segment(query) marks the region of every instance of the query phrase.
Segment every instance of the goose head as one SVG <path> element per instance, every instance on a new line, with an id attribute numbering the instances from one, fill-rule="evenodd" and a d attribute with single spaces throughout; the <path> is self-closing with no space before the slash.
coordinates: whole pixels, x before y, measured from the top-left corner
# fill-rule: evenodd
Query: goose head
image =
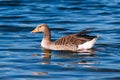
<path id="1" fill-rule="evenodd" d="M 39 25 L 34 29 L 31 31 L 32 33 L 41 32 L 46 32 L 44 31 L 49 30 L 48 26 L 45 24 L 41 24 Z"/>

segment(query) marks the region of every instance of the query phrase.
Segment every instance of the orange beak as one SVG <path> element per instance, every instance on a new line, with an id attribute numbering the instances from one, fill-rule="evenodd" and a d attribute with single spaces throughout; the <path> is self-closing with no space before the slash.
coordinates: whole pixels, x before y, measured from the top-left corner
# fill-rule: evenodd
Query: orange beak
<path id="1" fill-rule="evenodd" d="M 35 28 L 35 29 L 31 31 L 31 33 L 35 33 L 38 32 L 38 29 Z"/>

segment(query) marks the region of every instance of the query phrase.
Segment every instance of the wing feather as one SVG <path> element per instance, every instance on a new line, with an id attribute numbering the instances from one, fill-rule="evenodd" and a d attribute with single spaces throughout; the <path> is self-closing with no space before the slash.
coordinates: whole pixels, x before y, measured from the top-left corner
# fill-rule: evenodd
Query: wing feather
<path id="1" fill-rule="evenodd" d="M 55 45 L 63 45 L 70 44 L 79 45 L 91 40 L 97 36 L 92 36 L 86 35 L 86 34 L 89 29 L 87 29 L 82 31 L 78 34 L 74 34 L 66 36 L 63 37 L 55 41 Z"/>

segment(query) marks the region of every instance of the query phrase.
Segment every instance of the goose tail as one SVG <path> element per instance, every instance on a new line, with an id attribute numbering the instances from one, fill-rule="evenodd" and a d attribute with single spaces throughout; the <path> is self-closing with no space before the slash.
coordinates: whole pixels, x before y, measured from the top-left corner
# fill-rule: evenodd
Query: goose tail
<path id="1" fill-rule="evenodd" d="M 79 45 L 78 46 L 79 51 L 80 50 L 91 49 L 93 47 L 97 40 L 100 36 L 97 36 L 91 40 Z"/>

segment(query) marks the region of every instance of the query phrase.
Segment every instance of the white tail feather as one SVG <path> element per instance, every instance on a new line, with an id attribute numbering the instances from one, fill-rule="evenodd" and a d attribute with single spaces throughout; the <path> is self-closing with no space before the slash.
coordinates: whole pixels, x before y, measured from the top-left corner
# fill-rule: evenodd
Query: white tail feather
<path id="1" fill-rule="evenodd" d="M 78 49 L 91 49 L 95 43 L 99 36 L 95 37 L 97 38 L 94 38 L 90 41 L 88 41 L 84 43 L 81 45 L 82 44 L 78 45 Z"/>

